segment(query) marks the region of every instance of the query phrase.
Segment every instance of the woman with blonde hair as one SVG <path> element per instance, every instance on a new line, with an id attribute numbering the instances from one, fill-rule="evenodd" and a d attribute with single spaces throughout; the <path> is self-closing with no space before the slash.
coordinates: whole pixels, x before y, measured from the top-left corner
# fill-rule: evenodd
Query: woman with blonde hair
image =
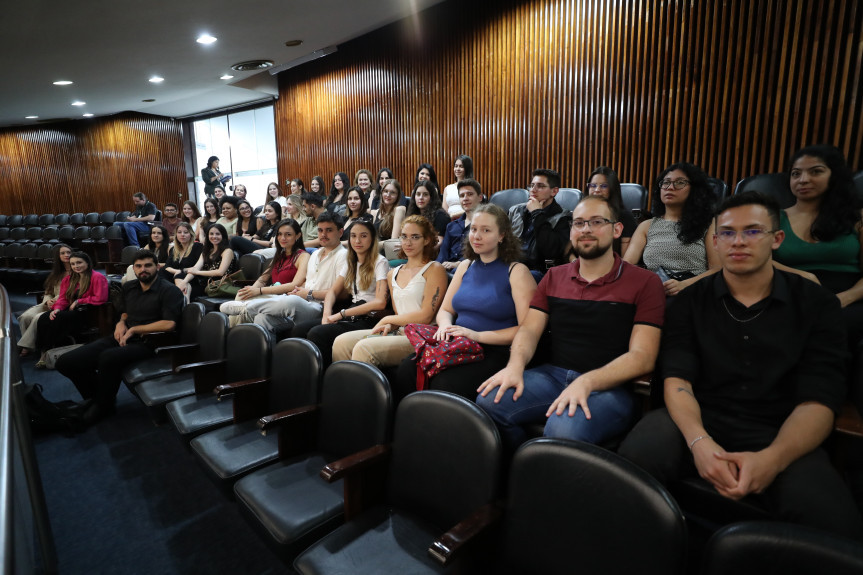
<path id="1" fill-rule="evenodd" d="M 380 208 L 371 212 L 374 224 L 378 231 L 379 241 L 394 239 L 398 236 L 405 216 L 406 208 L 400 204 L 403 196 L 402 187 L 396 179 L 391 179 L 386 181 L 381 193 L 381 199 Z"/>
<path id="2" fill-rule="evenodd" d="M 203 245 L 195 241 L 192 226 L 186 222 L 180 222 L 175 231 L 175 239 L 168 252 L 164 267 L 160 271 L 161 276 L 181 287 L 180 283 L 185 275 L 183 269 L 193 266 L 198 261 L 203 249 Z"/>
<path id="3" fill-rule="evenodd" d="M 22 335 L 18 343 L 21 358 L 27 356 L 35 348 L 36 340 L 37 321 L 42 314 L 49 312 L 59 296 L 62 280 L 70 274 L 70 259 L 72 252 L 72 248 L 66 244 L 61 243 L 54 246 L 51 271 L 44 283 L 44 291 L 43 298 L 41 303 L 28 309 L 19 316 L 18 321 L 20 330 Z"/>

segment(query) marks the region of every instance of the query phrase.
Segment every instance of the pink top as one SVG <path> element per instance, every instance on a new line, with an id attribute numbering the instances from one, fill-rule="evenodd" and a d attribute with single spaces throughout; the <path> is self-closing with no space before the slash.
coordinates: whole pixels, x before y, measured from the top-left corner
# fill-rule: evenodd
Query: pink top
<path id="1" fill-rule="evenodd" d="M 107 302 L 109 293 L 108 280 L 101 274 L 93 271 L 89 286 L 86 292 L 77 298 L 79 304 L 101 305 Z M 60 293 L 52 309 L 55 310 L 63 310 L 68 309 L 72 302 L 67 301 L 66 296 L 66 292 L 69 286 L 71 275 L 67 275 L 63 279 L 60 286 Z"/>

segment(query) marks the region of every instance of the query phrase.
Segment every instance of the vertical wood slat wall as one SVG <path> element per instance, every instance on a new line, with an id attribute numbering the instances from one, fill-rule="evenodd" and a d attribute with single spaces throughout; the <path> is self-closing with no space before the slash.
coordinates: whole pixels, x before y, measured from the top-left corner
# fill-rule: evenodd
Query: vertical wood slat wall
<path id="1" fill-rule="evenodd" d="M 692 161 L 731 186 L 747 175 L 780 171 L 793 151 L 805 144 L 827 142 L 842 148 L 853 170 L 863 169 L 863 92 L 860 87 L 863 64 L 863 9 L 857 0 L 657 0 L 553 0 L 526 2 L 513 0 L 490 3 L 448 2 L 341 47 L 337 54 L 282 74 L 275 116 L 280 179 L 321 175 L 329 182 L 334 172 L 390 167 L 407 187 L 421 161 L 435 165 L 441 185 L 452 182 L 451 164 L 456 154 L 467 153 L 475 160 L 476 176 L 487 192 L 524 185 L 536 166 L 560 169 L 565 186 L 581 188 L 592 167 L 605 164 L 616 168 L 622 180 L 650 185 L 662 167 L 679 160 Z"/>
<path id="2" fill-rule="evenodd" d="M 86 121 L 74 121 L 23 129 L 7 129 L 0 132 L 0 213 L 64 213 L 131 210 L 132 205 L 131 194 L 141 190 L 159 206 L 171 201 L 184 201 L 186 193 L 186 180 L 180 124 L 168 118 L 139 114 L 122 114 L 117 116 Z"/>

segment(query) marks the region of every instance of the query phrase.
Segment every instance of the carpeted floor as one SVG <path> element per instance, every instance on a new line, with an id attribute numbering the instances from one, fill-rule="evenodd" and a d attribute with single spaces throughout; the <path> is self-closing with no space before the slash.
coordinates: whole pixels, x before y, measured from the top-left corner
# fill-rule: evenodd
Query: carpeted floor
<path id="1" fill-rule="evenodd" d="M 34 440 L 62 574 L 176 574 L 219 573 L 266 574 L 293 573 L 267 547 L 241 515 L 234 502 L 228 500 L 203 471 L 171 425 L 155 426 L 138 400 L 122 385 L 116 415 L 73 437 L 58 435 L 37 436 Z M 81 399 L 70 382 L 54 371 L 34 370 L 35 358 L 30 357 L 21 361 L 25 383 L 41 383 L 48 400 Z M 22 311 L 34 303 L 32 297 L 10 292 L 13 311 Z"/>

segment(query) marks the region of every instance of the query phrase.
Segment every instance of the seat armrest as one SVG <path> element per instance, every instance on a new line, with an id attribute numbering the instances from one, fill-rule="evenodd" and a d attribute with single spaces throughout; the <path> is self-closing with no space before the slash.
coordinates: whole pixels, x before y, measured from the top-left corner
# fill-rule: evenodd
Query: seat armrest
<path id="1" fill-rule="evenodd" d="M 182 371 L 197 370 L 203 368 L 213 367 L 220 366 L 226 364 L 227 360 L 225 359 L 220 359 L 216 360 L 213 360 L 197 362 L 182 365 L 177 367 L 174 371 L 178 374 L 184 372 Z"/>
<path id="2" fill-rule="evenodd" d="M 472 513 L 434 541 L 428 549 L 428 554 L 442 566 L 448 566 L 456 554 L 482 534 L 487 533 L 490 529 L 498 524 L 502 516 L 502 510 L 497 504 L 488 503 Z"/>
<path id="3" fill-rule="evenodd" d="M 311 405 L 297 408 L 262 417 L 258 421 L 258 426 L 261 430 L 263 436 L 274 427 L 287 424 L 288 421 L 300 419 L 316 419 L 317 413 L 320 409 L 320 405 Z"/>
<path id="4" fill-rule="evenodd" d="M 181 344 L 160 346 L 155 349 L 156 354 L 172 353 L 176 351 L 193 350 L 199 348 L 199 343 L 188 343 L 186 344 Z"/>
<path id="5" fill-rule="evenodd" d="M 835 418 L 834 427 L 834 431 L 845 435 L 857 437 L 863 437 L 863 419 L 854 405 L 850 403 L 846 402 L 843 406 L 838 417 Z"/>
<path id="6" fill-rule="evenodd" d="M 383 464 L 388 460 L 391 449 L 390 445 L 381 445 L 379 444 L 327 464 L 321 471 L 319 475 L 329 483 L 342 479 L 349 474 L 361 471 L 371 466 Z"/>
<path id="7" fill-rule="evenodd" d="M 653 371 L 636 377 L 631 380 L 632 385 L 635 392 L 640 394 L 649 395 L 653 376 Z"/>
<path id="8" fill-rule="evenodd" d="M 270 382 L 269 377 L 264 379 L 252 379 L 229 383 L 216 386 L 213 391 L 216 396 L 220 399 L 229 395 L 240 392 L 253 386 L 264 384 Z"/>
<path id="9" fill-rule="evenodd" d="M 193 375 L 195 391 L 196 394 L 202 394 L 211 392 L 216 386 L 225 383 L 225 371 L 224 367 L 227 362 L 226 359 L 213 360 L 190 363 L 178 366 L 173 371 L 178 374 L 187 371 L 191 371 Z"/>

